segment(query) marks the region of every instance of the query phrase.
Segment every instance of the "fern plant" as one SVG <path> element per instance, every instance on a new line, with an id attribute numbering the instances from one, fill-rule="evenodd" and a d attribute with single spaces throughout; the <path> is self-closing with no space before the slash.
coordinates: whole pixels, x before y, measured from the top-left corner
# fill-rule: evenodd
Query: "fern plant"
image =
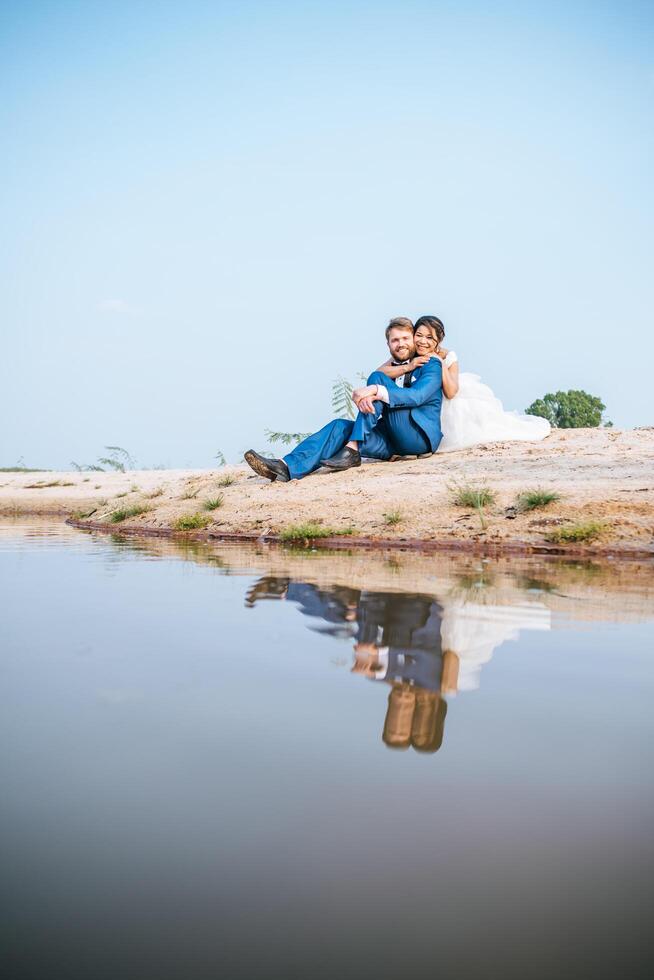
<path id="1" fill-rule="evenodd" d="M 353 385 L 346 379 L 340 376 L 334 382 L 332 388 L 332 409 L 335 415 L 340 418 L 353 419 L 356 417 L 356 412 L 355 407 L 352 401 Z"/>
<path id="2" fill-rule="evenodd" d="M 296 433 L 286 432 L 278 432 L 267 429 L 265 431 L 265 436 L 270 444 L 279 443 L 286 446 L 296 445 L 307 437 L 312 433 L 300 432 Z"/>

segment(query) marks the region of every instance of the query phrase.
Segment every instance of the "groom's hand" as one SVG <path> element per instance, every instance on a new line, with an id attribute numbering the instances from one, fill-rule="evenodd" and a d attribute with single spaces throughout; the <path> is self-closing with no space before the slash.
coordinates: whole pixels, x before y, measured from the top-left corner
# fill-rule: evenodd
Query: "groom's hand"
<path id="1" fill-rule="evenodd" d="M 358 400 L 357 407 L 360 412 L 374 414 L 375 410 L 373 401 L 373 397 L 365 397 Z"/>
<path id="2" fill-rule="evenodd" d="M 377 385 L 371 385 L 354 390 L 352 394 L 352 398 L 358 410 L 364 413 L 374 414 L 373 398 L 377 393 Z"/>

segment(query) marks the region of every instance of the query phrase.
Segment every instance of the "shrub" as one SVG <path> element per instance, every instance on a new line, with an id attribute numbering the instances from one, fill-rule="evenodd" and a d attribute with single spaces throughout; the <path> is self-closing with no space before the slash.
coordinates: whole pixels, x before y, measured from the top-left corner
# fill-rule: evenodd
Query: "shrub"
<path id="1" fill-rule="evenodd" d="M 383 514 L 384 521 L 387 525 L 391 526 L 395 526 L 401 523 L 404 519 L 402 511 L 398 509 L 389 511 Z"/>
<path id="2" fill-rule="evenodd" d="M 547 540 L 553 543 L 572 543 L 592 541 L 595 540 L 608 530 L 608 525 L 603 522 L 590 521 L 583 523 L 579 523 L 559 528 L 553 531 L 547 536 Z"/>
<path id="3" fill-rule="evenodd" d="M 537 399 L 526 410 L 527 414 L 541 417 L 547 419 L 554 428 L 561 428 L 599 427 L 602 423 L 602 414 L 605 410 L 605 406 L 599 397 L 593 396 L 582 390 L 570 390 L 547 394 L 541 399 Z M 606 421 L 605 425 L 610 426 L 612 423 Z"/>
<path id="4" fill-rule="evenodd" d="M 110 514 L 109 518 L 112 523 L 119 523 L 129 518 L 139 516 L 149 511 L 151 509 L 146 505 L 136 505 L 126 508 L 122 508 L 114 511 Z"/>
<path id="5" fill-rule="evenodd" d="M 303 524 L 292 525 L 280 532 L 280 541 L 289 541 L 306 540 L 339 536 L 348 536 L 355 533 L 355 529 L 352 527 L 342 529 L 326 527 L 312 522 L 307 522 Z"/>
<path id="6" fill-rule="evenodd" d="M 211 511 L 215 510 L 223 506 L 224 498 L 222 494 L 215 498 L 209 499 L 203 504 L 204 510 Z"/>
<path id="7" fill-rule="evenodd" d="M 173 529 L 180 531 L 187 531 L 206 528 L 212 519 L 207 515 L 196 513 L 197 514 L 183 516 L 177 519 L 173 525 Z"/>

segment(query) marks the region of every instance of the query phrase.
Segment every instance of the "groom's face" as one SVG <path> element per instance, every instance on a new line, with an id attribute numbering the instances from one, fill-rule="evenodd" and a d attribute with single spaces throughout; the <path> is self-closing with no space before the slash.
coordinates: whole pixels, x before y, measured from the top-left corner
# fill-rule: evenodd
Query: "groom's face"
<path id="1" fill-rule="evenodd" d="M 410 329 L 395 327 L 389 331 L 388 340 L 388 346 L 393 360 L 401 362 L 407 360 L 413 356 L 415 349 L 413 335 L 413 331 Z"/>

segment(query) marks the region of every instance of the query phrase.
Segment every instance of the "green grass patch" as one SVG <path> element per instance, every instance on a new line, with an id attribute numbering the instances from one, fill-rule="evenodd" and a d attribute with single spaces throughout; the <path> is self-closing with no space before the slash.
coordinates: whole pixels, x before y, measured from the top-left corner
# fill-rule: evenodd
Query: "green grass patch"
<path id="1" fill-rule="evenodd" d="M 308 522 L 301 524 L 291 525 L 280 532 L 280 541 L 290 541 L 307 540 L 340 536 L 349 536 L 355 533 L 355 527 L 337 528 L 328 527 L 312 522 Z"/>
<path id="2" fill-rule="evenodd" d="M 561 499 L 561 495 L 554 491 L 550 491 L 540 488 L 526 490 L 516 496 L 516 507 L 519 512 L 525 512 L 544 507 Z"/>
<path id="3" fill-rule="evenodd" d="M 469 485 L 454 485 L 450 490 L 452 503 L 457 506 L 474 509 L 477 511 L 482 531 L 486 529 L 486 522 L 484 516 L 484 508 L 495 503 L 496 495 L 494 491 L 485 486 L 477 487 Z"/>
<path id="4" fill-rule="evenodd" d="M 177 519 L 173 525 L 173 529 L 180 531 L 188 531 L 206 528 L 212 519 L 207 515 L 198 513 L 196 514 L 183 516 Z"/>
<path id="5" fill-rule="evenodd" d="M 218 481 L 218 487 L 224 488 L 233 485 L 236 481 L 236 477 L 230 474 L 227 474 Z"/>
<path id="6" fill-rule="evenodd" d="M 600 537 L 610 528 L 605 522 L 593 521 L 588 521 L 562 527 L 555 530 L 547 535 L 547 540 L 553 543 L 582 543 L 596 540 Z"/>
<path id="7" fill-rule="evenodd" d="M 200 487 L 194 489 L 190 488 L 186 490 L 181 494 L 180 499 L 192 499 L 196 498 L 199 493 Z"/>
<path id="8" fill-rule="evenodd" d="M 451 487 L 452 503 L 456 506 L 478 509 L 491 505 L 495 502 L 496 496 L 494 491 L 487 487 L 475 487 L 468 485 Z"/>
<path id="9" fill-rule="evenodd" d="M 18 466 L 12 467 L 0 467 L 0 473 L 29 473 L 48 472 L 52 471 L 41 468 L 33 468 Z"/>
<path id="10" fill-rule="evenodd" d="M 392 526 L 396 526 L 403 522 L 404 516 L 400 509 L 396 509 L 390 511 L 383 514 L 384 521 L 386 525 Z"/>
<path id="11" fill-rule="evenodd" d="M 118 509 L 114 511 L 108 516 L 111 523 L 119 523 L 129 518 L 139 516 L 149 511 L 151 509 L 146 505 L 135 505 L 130 507 Z"/>
<path id="12" fill-rule="evenodd" d="M 98 508 L 94 506 L 94 508 L 90 510 L 84 511 L 79 510 L 72 512 L 71 516 L 75 519 L 79 520 L 86 519 L 96 513 Z"/>
<path id="13" fill-rule="evenodd" d="M 224 497 L 221 493 L 218 497 L 209 499 L 203 504 L 203 508 L 208 511 L 213 511 L 223 506 L 224 501 Z"/>

